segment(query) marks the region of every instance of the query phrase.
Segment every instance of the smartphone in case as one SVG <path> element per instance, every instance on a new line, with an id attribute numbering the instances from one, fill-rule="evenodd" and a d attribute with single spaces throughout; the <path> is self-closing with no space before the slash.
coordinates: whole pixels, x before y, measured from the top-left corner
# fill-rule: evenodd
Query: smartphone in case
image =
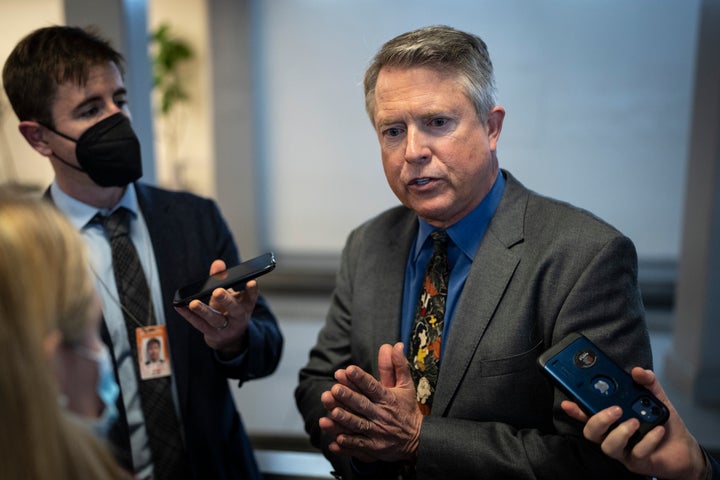
<path id="1" fill-rule="evenodd" d="M 198 299 L 207 304 L 213 291 L 217 288 L 233 288 L 240 291 L 245 285 L 249 281 L 265 274 L 273 270 L 276 265 L 275 253 L 269 252 L 241 263 L 236 266 L 180 288 L 177 290 L 173 299 L 173 305 L 178 306 L 184 306 L 190 303 L 193 299 Z"/>
<path id="2" fill-rule="evenodd" d="M 646 388 L 634 382 L 630 374 L 625 371 L 586 337 L 578 333 L 572 333 L 540 355 L 538 363 L 542 369 L 560 389 L 581 407 L 584 412 L 590 416 L 610 406 L 617 405 L 622 408 L 623 415 L 614 426 L 634 417 L 640 421 L 640 427 L 627 443 L 630 449 L 651 429 L 666 422 L 669 416 L 669 412 L 666 406 Z"/>

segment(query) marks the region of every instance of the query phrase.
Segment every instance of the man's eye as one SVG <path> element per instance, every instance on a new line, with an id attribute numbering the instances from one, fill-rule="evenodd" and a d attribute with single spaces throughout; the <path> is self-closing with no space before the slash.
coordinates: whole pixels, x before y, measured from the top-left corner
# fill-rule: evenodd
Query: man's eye
<path id="1" fill-rule="evenodd" d="M 85 109 L 80 112 L 80 116 L 83 117 L 87 118 L 95 116 L 98 114 L 99 110 L 97 107 L 90 107 Z"/>
<path id="2" fill-rule="evenodd" d="M 394 137 L 400 135 L 401 131 L 399 128 L 392 127 L 394 128 L 389 128 L 384 131 L 385 136 Z"/>
<path id="3" fill-rule="evenodd" d="M 430 125 L 436 127 L 441 127 L 446 125 L 447 123 L 447 119 L 445 118 L 435 118 L 430 121 Z"/>

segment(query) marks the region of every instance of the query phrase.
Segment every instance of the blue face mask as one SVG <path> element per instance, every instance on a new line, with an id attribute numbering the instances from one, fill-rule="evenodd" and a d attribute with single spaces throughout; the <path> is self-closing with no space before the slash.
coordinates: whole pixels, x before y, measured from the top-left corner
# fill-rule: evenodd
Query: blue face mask
<path id="1" fill-rule="evenodd" d="M 103 345 L 103 349 L 98 359 L 98 364 L 99 376 L 97 388 L 99 396 L 105 407 L 101 416 L 94 425 L 96 432 L 102 436 L 106 436 L 118 417 L 118 412 L 116 404 L 120 391 L 119 387 L 115 379 L 111 357 L 107 347 Z"/>
<path id="2" fill-rule="evenodd" d="M 86 419 L 95 432 L 100 436 L 107 437 L 109 430 L 118 418 L 118 413 L 116 402 L 120 393 L 119 387 L 115 379 L 111 357 L 109 351 L 104 344 L 99 351 L 91 350 L 85 347 L 76 347 L 75 351 L 86 358 L 93 360 L 97 363 L 98 373 L 97 393 L 104 406 L 101 416 L 95 419 Z"/>

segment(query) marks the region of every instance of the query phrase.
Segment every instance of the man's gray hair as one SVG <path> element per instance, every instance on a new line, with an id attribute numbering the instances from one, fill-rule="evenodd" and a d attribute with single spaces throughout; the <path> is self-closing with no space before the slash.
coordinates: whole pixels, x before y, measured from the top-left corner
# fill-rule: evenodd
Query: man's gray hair
<path id="1" fill-rule="evenodd" d="M 468 97 L 474 104 L 479 118 L 484 124 L 490 111 L 495 105 L 495 90 L 493 68 L 486 45 L 480 37 L 446 26 L 441 25 L 425 27 L 399 35 L 385 43 L 378 52 L 365 73 L 364 86 L 366 111 L 374 122 L 375 96 L 375 88 L 380 70 L 387 66 L 404 68 L 419 67 L 427 67 L 438 71 L 456 74 Z"/>

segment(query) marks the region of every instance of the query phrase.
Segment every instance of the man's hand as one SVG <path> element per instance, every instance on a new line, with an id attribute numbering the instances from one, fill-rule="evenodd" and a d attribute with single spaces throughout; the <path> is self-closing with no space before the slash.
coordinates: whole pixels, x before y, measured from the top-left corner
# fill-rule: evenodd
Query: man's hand
<path id="1" fill-rule="evenodd" d="M 601 445 L 602 451 L 609 456 L 620 461 L 631 471 L 639 474 L 667 479 L 703 479 L 705 470 L 705 458 L 697 442 L 688 430 L 657 380 L 653 372 L 636 366 L 631 373 L 635 382 L 646 387 L 667 406 L 670 412 L 670 417 L 665 425 L 655 427 L 649 432 L 630 451 L 626 448 L 629 438 L 639 429 L 639 421 L 633 418 L 622 423 L 610 431 L 607 430 L 623 415 L 620 406 L 608 407 L 589 418 L 582 411 L 578 405 L 570 401 L 563 401 L 561 406 L 566 413 L 573 418 L 586 423 L 583 432 L 585 438 Z"/>
<path id="2" fill-rule="evenodd" d="M 204 335 L 204 339 L 208 346 L 216 350 L 225 358 L 230 358 L 242 352 L 245 348 L 245 334 L 247 330 L 251 315 L 259 294 L 257 282 L 253 280 L 248 282 L 242 291 L 238 292 L 233 289 L 226 289 L 218 288 L 213 292 L 208 304 L 195 299 L 186 307 L 175 307 L 175 310 Z M 210 275 L 226 270 L 226 264 L 221 260 L 216 260 L 211 264 Z"/>
<path id="3" fill-rule="evenodd" d="M 362 461 L 369 462 L 378 460 L 391 461 L 407 460 L 415 461 L 423 417 L 417 404 L 415 388 L 404 352 L 403 343 L 397 343 L 393 346 L 386 344 L 381 346 L 378 355 L 380 377 L 379 381 L 355 365 L 337 371 L 335 377 L 338 383 L 321 395 L 321 400 L 329 414 L 319 420 L 319 427 L 337 439 L 329 445 L 330 451 L 336 454 L 353 456 Z"/>

